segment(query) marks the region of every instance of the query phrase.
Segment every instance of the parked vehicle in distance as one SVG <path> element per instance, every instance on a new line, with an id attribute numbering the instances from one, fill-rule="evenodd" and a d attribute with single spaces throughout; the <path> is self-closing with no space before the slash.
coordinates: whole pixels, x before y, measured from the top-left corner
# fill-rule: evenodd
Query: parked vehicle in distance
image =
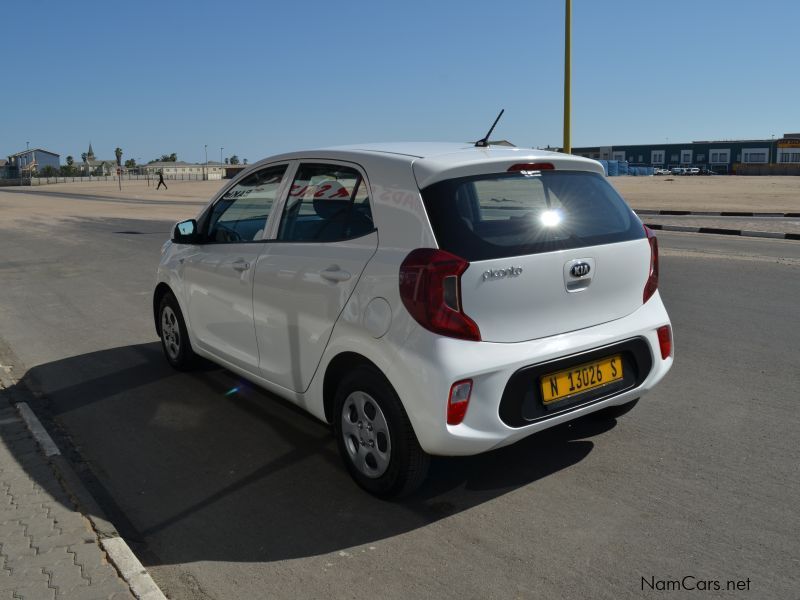
<path id="1" fill-rule="evenodd" d="M 664 168 L 655 168 L 654 171 L 654 175 L 669 175 L 673 173 L 668 169 Z"/>
<path id="2" fill-rule="evenodd" d="M 699 175 L 700 173 L 700 168 L 696 167 L 692 167 L 687 169 L 685 174 L 690 175 Z"/>
<path id="3" fill-rule="evenodd" d="M 685 175 L 686 173 L 686 168 L 682 167 L 672 167 L 670 172 L 674 175 Z"/>
<path id="4" fill-rule="evenodd" d="M 547 151 L 455 144 L 403 143 L 353 146 L 284 154 L 255 163 L 220 190 L 198 217 L 178 223 L 162 251 L 153 298 L 154 321 L 167 360 L 175 369 L 191 369 L 198 356 L 210 359 L 331 424 L 344 464 L 359 486 L 382 498 L 412 492 L 424 479 L 431 455 L 473 455 L 508 445 L 537 432 L 592 413 L 608 419 L 624 414 L 665 376 L 673 363 L 672 328 L 658 290 L 658 242 L 605 178 L 599 162 Z"/>

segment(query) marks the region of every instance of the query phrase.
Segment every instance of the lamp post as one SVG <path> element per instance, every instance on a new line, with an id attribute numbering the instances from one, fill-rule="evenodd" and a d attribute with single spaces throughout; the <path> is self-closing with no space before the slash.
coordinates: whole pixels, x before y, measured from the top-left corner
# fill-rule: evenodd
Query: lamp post
<path id="1" fill-rule="evenodd" d="M 28 153 L 29 151 L 29 141 L 26 141 L 26 152 L 25 163 L 26 167 L 33 162 L 30 157 Z M 32 174 L 32 168 L 28 169 L 29 173 L 29 179 L 31 178 Z"/>
<path id="2" fill-rule="evenodd" d="M 571 153 L 571 132 L 570 128 L 571 98 L 571 0 L 566 0 L 565 15 L 565 54 L 564 77 L 564 111 L 563 152 L 567 154 Z"/>
<path id="3" fill-rule="evenodd" d="M 224 163 L 223 162 L 223 153 L 224 147 L 220 147 L 220 164 Z"/>
<path id="4" fill-rule="evenodd" d="M 207 144 L 204 145 L 205 153 L 205 159 L 204 176 L 204 180 L 208 180 L 208 161 L 207 148 Z"/>
<path id="5" fill-rule="evenodd" d="M 774 143 L 774 138 L 775 138 L 774 134 L 771 134 L 771 143 L 769 148 L 768 159 L 768 164 L 772 164 L 773 149 Z M 777 164 L 777 152 L 775 152 L 775 160 Z"/>

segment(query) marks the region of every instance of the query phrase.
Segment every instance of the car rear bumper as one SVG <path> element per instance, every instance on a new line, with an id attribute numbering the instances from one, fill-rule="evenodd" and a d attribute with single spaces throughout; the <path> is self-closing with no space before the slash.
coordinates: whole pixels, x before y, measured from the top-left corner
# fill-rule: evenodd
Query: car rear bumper
<path id="1" fill-rule="evenodd" d="M 673 357 L 661 358 L 657 328 L 671 323 L 660 297 L 657 293 L 637 311 L 618 320 L 556 336 L 517 343 L 470 342 L 437 336 L 419 328 L 401 351 L 402 368 L 415 376 L 400 377 L 393 382 L 402 400 L 423 449 L 434 455 L 472 455 L 510 444 L 534 433 L 607 407 L 626 403 L 644 395 L 664 377 L 672 365 Z M 535 391 L 542 374 L 604 356 L 630 352 L 627 372 L 632 375 L 627 381 L 545 409 Z M 464 379 L 473 379 L 473 389 L 464 422 L 456 426 L 446 425 L 446 404 L 451 384 Z"/>

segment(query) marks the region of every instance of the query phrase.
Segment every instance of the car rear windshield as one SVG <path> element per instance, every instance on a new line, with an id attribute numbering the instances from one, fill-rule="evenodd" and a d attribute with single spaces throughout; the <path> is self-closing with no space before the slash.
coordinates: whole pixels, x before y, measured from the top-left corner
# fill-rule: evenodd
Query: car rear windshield
<path id="1" fill-rule="evenodd" d="M 438 182 L 422 190 L 422 198 L 440 248 L 471 261 L 494 259 L 625 241 L 646 237 L 639 220 L 610 184 L 599 174 L 576 171 L 522 171 L 518 172 L 464 177 Z"/>

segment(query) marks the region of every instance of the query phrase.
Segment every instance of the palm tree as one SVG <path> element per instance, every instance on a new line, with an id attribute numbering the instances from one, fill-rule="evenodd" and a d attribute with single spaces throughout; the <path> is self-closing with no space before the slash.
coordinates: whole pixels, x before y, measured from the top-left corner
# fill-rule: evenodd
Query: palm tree
<path id="1" fill-rule="evenodd" d="M 66 158 L 66 162 L 67 166 L 71 167 L 74 163 L 74 158 L 70 155 L 69 154 Z"/>
<path id="2" fill-rule="evenodd" d="M 88 154 L 85 152 L 84 151 L 81 155 L 82 160 L 85 164 L 87 161 Z"/>
<path id="3" fill-rule="evenodd" d="M 115 150 L 116 161 L 118 167 L 121 166 L 121 159 L 123 154 L 123 150 L 120 148 L 118 146 Z"/>

